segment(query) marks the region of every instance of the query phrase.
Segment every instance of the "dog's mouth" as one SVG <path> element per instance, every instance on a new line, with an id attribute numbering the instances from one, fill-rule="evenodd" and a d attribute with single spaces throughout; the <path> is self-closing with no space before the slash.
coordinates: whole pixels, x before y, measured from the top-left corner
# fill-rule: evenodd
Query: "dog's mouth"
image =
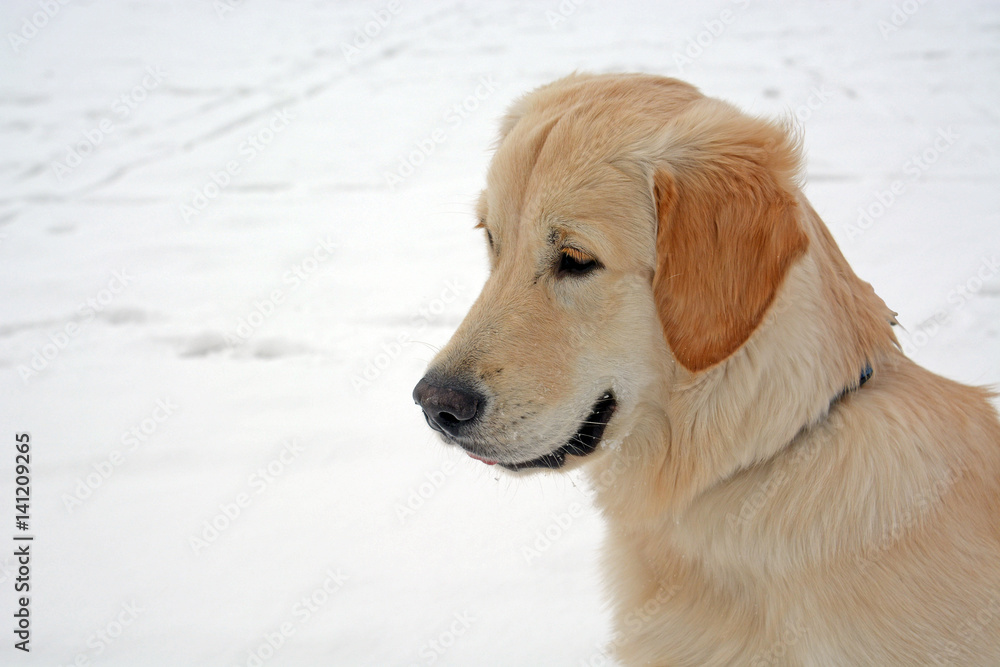
<path id="1" fill-rule="evenodd" d="M 607 391 L 597 400 L 588 416 L 582 421 L 578 430 L 566 443 L 554 451 L 532 460 L 515 463 L 499 463 L 502 467 L 515 471 L 533 468 L 559 469 L 565 464 L 566 455 L 585 456 L 594 452 L 601 441 L 605 430 L 618 405 L 612 391 Z M 474 457 L 486 463 L 491 464 L 498 463 L 474 455 Z"/>

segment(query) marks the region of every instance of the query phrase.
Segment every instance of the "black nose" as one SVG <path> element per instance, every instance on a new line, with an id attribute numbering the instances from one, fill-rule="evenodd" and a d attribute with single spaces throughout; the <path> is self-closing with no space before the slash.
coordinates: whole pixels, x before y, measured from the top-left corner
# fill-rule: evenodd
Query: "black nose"
<path id="1" fill-rule="evenodd" d="M 483 403 L 483 397 L 473 391 L 453 385 L 440 386 L 429 382 L 426 377 L 418 382 L 413 391 L 413 397 L 416 403 L 421 406 L 430 427 L 452 436 L 458 436 L 463 429 L 474 422 Z"/>

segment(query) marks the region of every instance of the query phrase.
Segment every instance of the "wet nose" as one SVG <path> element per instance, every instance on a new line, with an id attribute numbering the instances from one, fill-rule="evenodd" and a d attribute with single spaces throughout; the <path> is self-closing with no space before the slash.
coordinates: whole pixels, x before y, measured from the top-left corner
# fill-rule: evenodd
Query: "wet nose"
<path id="1" fill-rule="evenodd" d="M 416 385 L 413 392 L 414 401 L 420 405 L 429 424 L 433 428 L 451 436 L 458 436 L 463 429 L 474 422 L 483 403 L 483 397 L 477 393 L 450 383 L 431 384 L 425 376 Z"/>

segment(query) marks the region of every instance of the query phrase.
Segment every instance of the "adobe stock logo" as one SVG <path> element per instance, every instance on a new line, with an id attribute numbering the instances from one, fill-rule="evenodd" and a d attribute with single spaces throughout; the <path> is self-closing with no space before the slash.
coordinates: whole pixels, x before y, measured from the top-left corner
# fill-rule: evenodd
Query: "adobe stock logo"
<path id="1" fill-rule="evenodd" d="M 387 186 L 393 191 L 420 168 L 427 161 L 440 145 L 447 142 L 449 129 L 453 130 L 461 125 L 468 118 L 498 89 L 499 85 L 491 76 L 483 76 L 478 79 L 477 85 L 470 95 L 452 105 L 443 115 L 443 120 L 446 126 L 437 126 L 422 139 L 413 142 L 413 151 L 397 156 L 398 163 L 395 169 L 382 171 Z"/>
<path id="2" fill-rule="evenodd" d="M 722 9 L 716 17 L 702 22 L 702 30 L 693 36 L 689 36 L 683 50 L 674 52 L 673 57 L 678 75 L 684 75 L 686 68 L 704 55 L 706 51 L 712 47 L 716 40 L 723 36 L 730 26 L 735 23 L 739 15 L 731 9 Z M 731 4 L 735 4 L 741 10 L 745 9 L 750 5 L 750 0 L 732 0 Z"/>
<path id="3" fill-rule="evenodd" d="M 82 132 L 82 138 L 66 147 L 66 153 L 62 163 L 58 159 L 52 163 L 52 169 L 59 181 L 63 180 L 82 164 L 85 158 L 96 152 L 99 146 L 103 143 L 106 136 L 114 133 L 117 128 L 115 120 L 106 116 L 99 121 L 96 126 Z M 160 66 L 147 66 L 140 83 L 118 97 L 110 104 L 110 110 L 120 123 L 126 121 L 138 107 L 164 80 L 166 74 Z"/>
<path id="4" fill-rule="evenodd" d="M 37 3 L 41 11 L 34 12 L 30 17 L 22 20 L 19 32 L 8 32 L 8 40 L 14 53 L 18 56 L 22 48 L 29 41 L 36 37 L 40 30 L 44 29 L 50 22 L 70 0 L 42 0 Z"/>
<path id="5" fill-rule="evenodd" d="M 898 31 L 907 24 L 911 17 L 917 13 L 921 7 L 928 0 L 905 0 L 901 3 L 893 4 L 891 13 L 888 20 L 878 20 L 877 27 L 884 41 L 889 39 L 889 35 Z"/>
<path id="6" fill-rule="evenodd" d="M 59 330 L 49 333 L 47 343 L 33 349 L 30 361 L 18 365 L 17 371 L 24 384 L 45 371 L 61 352 L 69 347 L 71 343 L 89 323 L 95 320 L 135 279 L 124 268 L 113 273 L 105 288 L 100 290 L 96 295 L 79 304 L 78 311 L 80 317 L 69 321 Z"/>
<path id="7" fill-rule="evenodd" d="M 900 170 L 908 179 L 894 179 L 886 190 L 877 191 L 873 195 L 873 200 L 867 206 L 858 206 L 856 223 L 844 226 L 849 240 L 854 242 L 866 232 L 894 206 L 901 196 L 905 194 L 910 186 L 920 180 L 932 167 L 961 137 L 952 127 L 937 127 L 934 140 L 922 150 L 914 154 L 901 165 Z"/>
<path id="8" fill-rule="evenodd" d="M 364 50 L 387 29 L 395 17 L 402 9 L 401 2 L 397 0 L 390 0 L 383 9 L 374 10 L 370 12 L 372 18 L 362 26 L 354 29 L 354 37 L 350 43 L 341 44 L 341 51 L 347 63 L 351 65 L 356 63 Z"/>
<path id="9" fill-rule="evenodd" d="M 116 471 L 131 458 L 133 453 L 139 449 L 140 445 L 145 444 L 178 409 L 177 405 L 168 397 L 156 401 L 154 408 L 143 419 L 121 434 L 120 441 L 125 449 L 114 449 L 107 456 L 96 463 L 91 463 L 92 472 L 88 472 L 85 476 L 78 477 L 72 493 L 63 493 L 62 500 L 67 512 L 71 513 L 79 507 L 107 482 Z"/>
<path id="10" fill-rule="evenodd" d="M 281 108 L 273 113 L 266 124 L 256 132 L 248 135 L 238 146 L 238 158 L 227 161 L 223 167 L 210 173 L 200 186 L 193 187 L 191 198 L 179 205 L 180 216 L 186 224 L 191 224 L 226 190 L 246 166 L 252 162 L 270 146 L 277 136 L 289 126 L 296 116 L 294 112 L 286 108 Z"/>
<path id="11" fill-rule="evenodd" d="M 563 537 L 576 521 L 585 514 L 584 508 L 579 503 L 571 502 L 565 512 L 551 514 L 551 522 L 543 529 L 536 530 L 535 539 L 531 546 L 522 546 L 521 551 L 526 563 L 530 564 L 534 560 L 538 558 Z"/>
<path id="12" fill-rule="evenodd" d="M 409 329 L 399 332 L 394 340 L 382 344 L 381 351 L 366 361 L 362 369 L 352 375 L 350 381 L 357 393 L 371 386 L 404 352 L 409 346 L 416 342 L 445 310 L 451 304 L 466 290 L 456 279 L 445 280 L 445 287 L 436 298 L 417 310 L 417 314 L 411 318 Z"/>
<path id="13" fill-rule="evenodd" d="M 253 504 L 256 497 L 262 495 L 275 484 L 278 478 L 284 474 L 305 450 L 293 437 L 284 442 L 282 449 L 265 464 L 259 467 L 248 476 L 246 485 L 253 490 L 253 494 L 246 490 L 241 491 L 234 496 L 217 504 L 218 511 L 202 522 L 200 531 L 190 536 L 188 542 L 193 554 L 197 556 L 215 542 L 244 515 L 245 510 Z"/>

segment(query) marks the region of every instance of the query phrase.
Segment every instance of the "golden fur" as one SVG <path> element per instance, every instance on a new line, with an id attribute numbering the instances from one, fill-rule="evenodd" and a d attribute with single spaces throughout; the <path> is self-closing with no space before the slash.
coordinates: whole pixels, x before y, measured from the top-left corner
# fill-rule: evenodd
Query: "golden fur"
<path id="1" fill-rule="evenodd" d="M 512 465 L 551 452 L 573 435 L 601 392 L 611 388 L 618 403 L 597 450 L 588 456 L 567 456 L 564 469 L 584 465 L 609 526 L 604 562 L 616 615 L 614 648 L 627 665 L 1000 665 L 1000 425 L 986 391 L 954 383 L 918 367 L 901 353 L 892 330 L 895 314 L 855 275 L 797 185 L 801 156 L 796 134 L 786 125 L 755 119 L 676 80 L 640 75 L 574 75 L 527 94 L 506 115 L 477 213 L 489 237 L 492 274 L 465 321 L 431 365 L 428 378 L 457 378 L 482 394 L 474 431 L 451 440 L 484 459 Z M 562 254 L 601 266 L 585 276 L 560 276 L 553 268 Z M 873 369 L 872 379 L 857 387 L 866 365 Z"/>

